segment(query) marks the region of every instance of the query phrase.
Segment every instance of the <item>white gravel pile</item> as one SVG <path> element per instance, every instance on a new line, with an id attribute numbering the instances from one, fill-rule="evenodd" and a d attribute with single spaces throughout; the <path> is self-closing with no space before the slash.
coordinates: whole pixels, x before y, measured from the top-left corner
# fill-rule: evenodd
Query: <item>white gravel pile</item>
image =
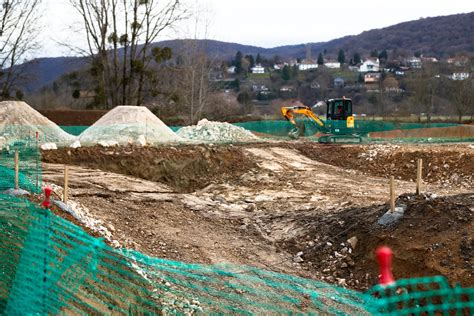
<path id="1" fill-rule="evenodd" d="M 178 130 L 177 134 L 182 138 L 195 141 L 212 142 L 242 142 L 258 140 L 258 137 L 246 129 L 224 122 L 217 122 L 209 121 L 205 119 L 199 121 L 197 125 L 193 126 L 184 127 Z"/>
<path id="2" fill-rule="evenodd" d="M 0 103 L 0 145 L 6 145 L 19 140 L 25 141 L 26 140 L 35 141 L 37 131 L 40 144 L 49 143 L 54 143 L 68 145 L 74 141 L 75 137 L 67 133 L 54 123 L 24 102 L 18 101 L 4 101 Z"/>
<path id="3" fill-rule="evenodd" d="M 367 160 L 370 161 L 374 160 L 377 156 L 387 156 L 391 154 L 401 147 L 397 145 L 385 144 L 375 144 L 367 147 L 364 152 L 360 153 L 358 156 Z"/>
<path id="4" fill-rule="evenodd" d="M 147 108 L 142 106 L 117 106 L 102 117 L 95 123 L 83 132 L 79 137 L 81 144 L 91 145 L 98 144 L 107 144 L 111 143 L 118 144 L 138 144 L 136 145 L 167 143 L 181 141 L 181 139 L 165 124 Z"/>

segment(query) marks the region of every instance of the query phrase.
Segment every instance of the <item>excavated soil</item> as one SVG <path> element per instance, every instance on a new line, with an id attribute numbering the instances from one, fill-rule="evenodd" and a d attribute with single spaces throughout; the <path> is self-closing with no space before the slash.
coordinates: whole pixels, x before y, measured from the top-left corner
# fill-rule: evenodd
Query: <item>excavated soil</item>
<path id="1" fill-rule="evenodd" d="M 398 278 L 444 274 L 452 284 L 458 282 L 465 286 L 473 286 L 474 197 L 472 188 L 473 148 L 469 145 L 411 145 L 331 146 L 298 141 L 290 143 L 262 143 L 258 144 L 209 146 L 201 145 L 188 146 L 89 148 L 67 149 L 43 152 L 45 182 L 62 184 L 62 163 L 70 164 L 70 198 L 87 208 L 94 218 L 103 220 L 118 244 L 155 256 L 196 263 L 216 263 L 227 262 L 252 265 L 274 271 L 303 276 L 357 289 L 365 289 L 376 283 L 378 273 L 373 254 L 378 245 L 387 244 L 394 250 L 394 275 Z M 389 175 L 396 175 L 397 205 L 406 204 L 405 217 L 388 228 L 376 223 L 388 209 L 388 180 Z M 415 160 L 422 157 L 426 164 L 423 189 L 426 195 L 414 196 Z M 357 237 L 357 245 L 347 241 L 352 237 Z M 453 181 L 452 174 L 457 174 L 462 181 Z"/>
<path id="2" fill-rule="evenodd" d="M 302 259 L 311 262 L 312 268 L 325 272 L 328 281 L 341 280 L 346 284 L 359 289 L 364 289 L 377 282 L 378 267 L 374 257 L 374 249 L 382 245 L 388 245 L 394 251 L 393 272 L 396 278 L 406 278 L 436 275 L 445 275 L 454 286 L 457 282 L 466 287 L 474 287 L 474 194 L 464 194 L 446 197 L 406 194 L 398 197 L 397 204 L 403 204 L 407 207 L 404 216 L 398 221 L 386 227 L 376 221 L 389 209 L 388 205 L 384 205 L 361 208 L 349 208 L 337 213 L 323 215 L 312 212 L 296 219 L 301 226 L 310 227 L 305 237 L 284 241 L 281 246 L 296 252 L 303 252 Z M 352 238 L 358 241 L 352 247 L 348 240 Z"/>
<path id="3" fill-rule="evenodd" d="M 255 163 L 245 157 L 241 150 L 231 146 L 225 147 L 203 146 L 155 147 L 113 147 L 105 148 L 100 146 L 90 147 L 83 147 L 75 149 L 63 149 L 51 151 L 43 151 L 42 158 L 44 162 L 75 165 L 99 169 L 106 171 L 132 176 L 143 179 L 167 184 L 179 192 L 190 192 L 205 187 L 213 181 L 231 181 L 241 175 L 250 168 L 254 167 Z"/>
<path id="4" fill-rule="evenodd" d="M 428 183 L 438 183 L 448 186 L 452 185 L 470 188 L 474 187 L 474 146 L 469 144 L 435 145 L 366 145 L 356 146 L 350 145 L 328 146 L 308 146 L 304 144 L 298 144 L 297 148 L 306 157 L 340 167 L 358 170 L 370 175 L 385 177 L 393 176 L 397 179 L 409 181 L 416 181 L 416 164 L 418 159 L 423 159 L 422 179 Z"/>

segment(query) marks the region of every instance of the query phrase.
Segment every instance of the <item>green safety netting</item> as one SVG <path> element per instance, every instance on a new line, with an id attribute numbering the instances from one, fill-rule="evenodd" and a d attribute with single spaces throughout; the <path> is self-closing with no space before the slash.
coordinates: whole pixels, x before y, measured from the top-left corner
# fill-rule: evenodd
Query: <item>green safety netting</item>
<path id="1" fill-rule="evenodd" d="M 64 131 L 72 135 L 77 136 L 78 136 L 90 126 L 60 126 Z"/>
<path id="2" fill-rule="evenodd" d="M 404 130 L 426 128 L 434 128 L 458 126 L 460 124 L 446 123 L 407 123 L 383 121 L 360 120 L 356 119 L 355 124 L 354 132 L 363 136 L 367 136 L 370 132 L 376 132 L 398 130 Z M 239 123 L 235 123 L 235 125 L 242 127 L 255 132 L 279 136 L 287 136 L 289 131 L 294 127 L 289 121 L 283 120 L 278 120 L 276 121 L 255 121 Z M 303 119 L 305 126 L 305 136 L 309 136 L 313 135 L 319 131 L 317 124 L 308 119 Z M 345 121 L 341 123 L 345 125 Z"/>
<path id="3" fill-rule="evenodd" d="M 267 271 L 251 267 L 231 265 L 197 265 L 150 257 L 134 251 L 112 249 L 101 240 L 90 236 L 79 227 L 23 199 L 0 195 L 0 240 L 0 266 L 2 270 L 0 285 L 0 311 L 6 314 L 108 313 L 146 313 L 157 314 L 162 312 L 177 313 L 197 312 L 212 313 L 235 313 L 244 314 L 270 312 L 277 313 L 300 313 L 367 314 L 367 299 L 363 294 L 315 281 Z"/>
<path id="4" fill-rule="evenodd" d="M 349 132 L 362 136 L 365 141 L 378 142 L 376 141 L 391 142 L 429 142 L 436 143 L 441 142 L 474 141 L 474 134 L 471 130 L 464 135 L 462 130 L 458 131 L 458 135 L 439 135 L 439 132 L 433 136 L 421 137 L 412 136 L 404 137 L 399 137 L 393 136 L 389 138 L 384 138 L 383 135 L 375 138 L 371 138 L 371 133 L 393 131 L 397 130 L 404 131 L 419 129 L 466 127 L 466 125 L 451 123 L 414 123 L 394 122 L 378 120 L 367 120 L 356 118 L 355 123 L 355 128 Z M 244 128 L 253 132 L 260 133 L 262 137 L 268 136 L 287 137 L 289 133 L 294 127 L 291 123 L 285 120 L 266 120 L 262 121 L 254 121 L 234 123 L 234 125 Z M 316 123 L 306 118 L 299 118 L 300 121 L 304 123 L 305 129 L 304 135 L 310 137 L 321 131 Z M 83 131 L 87 129 L 87 126 L 61 126 L 64 130 L 73 135 L 80 135 Z M 331 124 L 341 125 L 341 128 L 345 128 L 345 122 L 339 122 L 335 121 Z M 182 126 L 170 126 L 171 129 L 176 132 Z"/>
<path id="5" fill-rule="evenodd" d="M 26 146 L 22 143 L 17 143 L 7 148 L 0 148 L 0 192 L 9 189 L 13 189 L 15 185 L 15 152 L 18 152 L 19 162 L 19 188 L 32 192 L 37 193 L 41 191 L 42 182 L 41 163 L 40 151 L 39 151 L 38 147 L 32 147 Z"/>
<path id="6" fill-rule="evenodd" d="M 326 314 L 349 315 L 397 315 L 412 314 L 441 315 L 470 315 L 474 313 L 474 288 L 450 287 L 445 279 L 440 277 L 401 280 L 388 287 L 376 286 L 366 293 L 359 292 L 308 279 L 268 271 L 248 266 L 226 264 L 210 265 L 192 264 L 151 257 L 132 250 L 111 248 L 100 238 L 92 237 L 80 227 L 58 216 L 23 197 L 0 194 L 0 314 L 10 315 L 51 314 L 224 314 Z M 25 176 L 23 185 L 30 181 L 30 186 L 34 188 L 34 179 Z M 11 166 L 0 159 L 3 168 L 9 170 Z M 11 183 L 11 174 L 2 174 Z"/>

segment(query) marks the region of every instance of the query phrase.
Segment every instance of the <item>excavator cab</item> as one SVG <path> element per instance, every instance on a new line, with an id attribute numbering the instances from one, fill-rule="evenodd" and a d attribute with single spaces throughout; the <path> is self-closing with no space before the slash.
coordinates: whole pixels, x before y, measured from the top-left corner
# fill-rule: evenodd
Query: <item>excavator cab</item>
<path id="1" fill-rule="evenodd" d="M 339 121 L 343 120 L 347 120 L 348 117 L 352 117 L 352 101 L 349 99 L 344 98 L 340 99 L 331 99 L 326 101 L 327 105 L 327 111 L 326 120 L 335 120 Z"/>

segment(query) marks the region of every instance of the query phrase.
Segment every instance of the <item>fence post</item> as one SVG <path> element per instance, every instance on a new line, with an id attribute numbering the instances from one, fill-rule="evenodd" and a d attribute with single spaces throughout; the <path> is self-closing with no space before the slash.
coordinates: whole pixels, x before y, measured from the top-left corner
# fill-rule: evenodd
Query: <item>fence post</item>
<path id="1" fill-rule="evenodd" d="M 68 165 L 64 165 L 64 180 L 63 197 L 63 202 L 66 203 L 68 199 L 68 192 L 69 174 L 69 167 Z"/>
<path id="2" fill-rule="evenodd" d="M 15 190 L 18 190 L 19 188 L 19 154 L 18 150 L 15 150 L 14 162 L 15 166 L 15 173 L 14 186 Z"/>
<path id="3" fill-rule="evenodd" d="M 395 198 L 394 181 L 394 176 L 391 176 L 390 179 L 390 209 L 392 213 L 395 211 Z"/>
<path id="4" fill-rule="evenodd" d="M 417 172 L 416 189 L 416 193 L 418 196 L 421 192 L 421 188 L 422 174 L 422 159 L 418 159 L 417 164 Z"/>

